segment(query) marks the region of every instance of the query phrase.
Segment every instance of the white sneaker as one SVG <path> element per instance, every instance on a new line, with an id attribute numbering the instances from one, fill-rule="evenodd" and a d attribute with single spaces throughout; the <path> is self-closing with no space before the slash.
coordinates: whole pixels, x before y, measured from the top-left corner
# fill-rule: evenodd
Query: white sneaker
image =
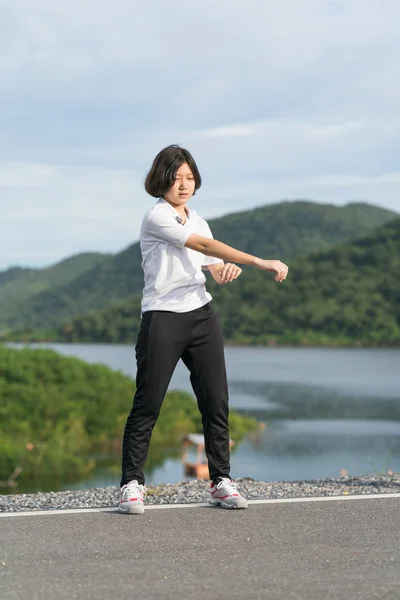
<path id="1" fill-rule="evenodd" d="M 219 505 L 224 508 L 233 509 L 244 509 L 248 508 L 247 500 L 240 495 L 237 489 L 237 483 L 227 478 L 222 478 L 216 486 L 212 481 L 210 488 L 210 492 L 209 503 L 213 505 Z"/>
<path id="2" fill-rule="evenodd" d="M 144 496 L 147 490 L 147 488 L 143 485 L 139 484 L 137 480 L 132 480 L 122 487 L 120 491 L 120 497 L 119 508 L 120 512 L 130 514 L 144 514 Z"/>

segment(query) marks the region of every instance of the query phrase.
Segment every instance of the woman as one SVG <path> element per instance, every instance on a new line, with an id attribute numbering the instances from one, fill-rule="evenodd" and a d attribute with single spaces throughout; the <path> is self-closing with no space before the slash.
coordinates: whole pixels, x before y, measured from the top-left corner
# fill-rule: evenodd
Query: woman
<path id="1" fill-rule="evenodd" d="M 209 503 L 228 508 L 247 508 L 247 501 L 238 493 L 237 484 L 230 479 L 230 456 L 228 418 L 228 391 L 222 334 L 218 318 L 211 307 L 211 296 L 206 290 L 203 268 L 207 268 L 218 283 L 226 284 L 235 280 L 243 271 L 233 262 L 252 265 L 261 270 L 276 272 L 275 279 L 280 282 L 287 278 L 288 267 L 278 260 L 265 260 L 242 252 L 214 239 L 206 221 L 186 205 L 201 185 L 201 177 L 193 157 L 187 150 L 173 144 L 163 149 L 156 157 L 145 181 L 145 190 L 159 201 L 144 215 L 140 236 L 144 282 L 142 302 L 142 320 L 136 346 L 137 374 L 136 382 L 137 388 L 132 409 L 126 423 L 123 445 L 120 512 L 141 515 L 144 511 L 145 482 L 143 472 L 153 429 L 171 378 L 180 357 L 190 372 L 190 379 L 202 417 L 206 453 L 211 481 Z"/>

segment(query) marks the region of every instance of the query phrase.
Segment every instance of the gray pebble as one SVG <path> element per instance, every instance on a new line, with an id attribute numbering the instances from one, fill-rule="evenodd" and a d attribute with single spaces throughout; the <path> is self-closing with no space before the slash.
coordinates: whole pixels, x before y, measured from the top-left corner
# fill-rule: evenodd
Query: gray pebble
<path id="1" fill-rule="evenodd" d="M 272 499 L 371 494 L 400 493 L 400 474 L 384 475 L 379 474 L 373 475 L 304 481 L 286 482 L 266 482 L 256 481 L 250 478 L 240 478 L 235 480 L 239 485 L 239 489 L 242 495 L 250 500 L 263 499 Z M 104 508 L 117 506 L 119 499 L 119 490 L 117 486 L 83 490 L 27 494 L 0 495 L 0 512 L 14 512 L 40 510 L 69 509 L 80 508 Z M 208 498 L 209 481 L 203 480 L 187 480 L 174 484 L 163 484 L 148 487 L 146 499 L 146 504 L 168 504 L 202 502 L 206 502 Z"/>

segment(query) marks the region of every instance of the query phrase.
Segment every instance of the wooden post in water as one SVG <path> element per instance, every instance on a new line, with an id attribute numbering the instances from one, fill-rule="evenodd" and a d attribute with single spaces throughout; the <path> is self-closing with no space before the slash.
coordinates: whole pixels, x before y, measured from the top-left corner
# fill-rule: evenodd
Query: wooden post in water
<path id="1" fill-rule="evenodd" d="M 205 443 L 203 434 L 187 434 L 183 441 L 183 446 L 182 461 L 184 468 L 184 474 L 187 476 L 192 476 L 198 479 L 209 479 L 209 472 L 208 465 L 205 453 Z M 196 462 L 190 462 L 189 457 L 189 449 L 194 446 L 196 449 Z M 230 447 L 232 448 L 235 442 L 230 439 Z"/>

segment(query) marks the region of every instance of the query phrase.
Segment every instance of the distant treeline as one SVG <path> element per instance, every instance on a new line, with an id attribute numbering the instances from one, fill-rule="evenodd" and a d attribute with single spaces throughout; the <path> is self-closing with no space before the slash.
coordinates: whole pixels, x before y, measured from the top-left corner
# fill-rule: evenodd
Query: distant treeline
<path id="1" fill-rule="evenodd" d="M 331 249 L 289 262 L 290 269 L 288 280 L 278 285 L 271 275 L 252 269 L 246 269 L 236 282 L 225 286 L 219 286 L 210 280 L 207 286 L 214 298 L 214 305 L 220 316 L 226 341 L 232 344 L 374 345 L 400 345 L 400 219 L 396 219 L 367 236 Z M 13 339 L 51 340 L 65 342 L 134 343 L 140 322 L 140 296 L 125 302 L 117 303 L 102 310 L 84 315 L 52 330 L 23 333 Z"/>

